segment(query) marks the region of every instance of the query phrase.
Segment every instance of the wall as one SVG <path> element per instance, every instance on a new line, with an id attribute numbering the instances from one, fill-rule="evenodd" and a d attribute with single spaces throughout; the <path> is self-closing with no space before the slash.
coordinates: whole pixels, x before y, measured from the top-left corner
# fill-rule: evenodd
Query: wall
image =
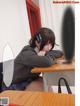
<path id="1" fill-rule="evenodd" d="M 3 59 L 3 55 L 4 47 L 5 49 L 6 45 L 10 45 L 9 46 L 11 49 L 13 53 L 14 59 L 16 56 L 20 51 L 24 45 L 28 44 L 28 42 L 30 38 L 31 34 L 30 36 L 30 31 L 29 26 L 27 13 L 25 0 L 0 0 L 0 63 Z M 9 55 L 9 52 L 6 52 L 6 55 Z"/>

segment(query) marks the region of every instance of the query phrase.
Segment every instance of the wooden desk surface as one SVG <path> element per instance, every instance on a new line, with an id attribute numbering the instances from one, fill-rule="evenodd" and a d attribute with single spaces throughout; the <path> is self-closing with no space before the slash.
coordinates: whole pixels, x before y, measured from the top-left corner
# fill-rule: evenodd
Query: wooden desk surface
<path id="1" fill-rule="evenodd" d="M 55 64 L 49 67 L 43 68 L 36 68 L 32 69 L 33 74 L 34 73 L 41 72 L 50 72 L 63 71 L 74 71 L 75 67 L 75 63 L 74 62 L 70 64 L 62 64 L 64 63 L 60 64 L 62 63 L 58 64 L 60 63 L 56 64 Z"/>
<path id="2" fill-rule="evenodd" d="M 10 103 L 17 104 L 19 104 L 15 106 L 21 105 L 19 106 L 75 106 L 75 96 L 74 95 L 66 94 L 57 94 L 53 93 L 41 92 L 34 92 L 20 91 L 6 91 L 2 93 L 1 92 L 0 97 L 9 97 Z"/>

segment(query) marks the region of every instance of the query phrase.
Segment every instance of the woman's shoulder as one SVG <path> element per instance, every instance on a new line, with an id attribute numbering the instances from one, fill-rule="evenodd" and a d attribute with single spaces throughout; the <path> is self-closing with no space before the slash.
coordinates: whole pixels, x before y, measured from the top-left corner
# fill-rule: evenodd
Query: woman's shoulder
<path id="1" fill-rule="evenodd" d="M 27 45 L 23 47 L 22 50 L 23 51 L 27 50 L 31 50 L 34 49 L 29 46 L 31 45 Z"/>
<path id="2" fill-rule="evenodd" d="M 23 47 L 22 52 L 28 51 L 35 52 L 35 50 L 29 45 L 27 45 Z"/>

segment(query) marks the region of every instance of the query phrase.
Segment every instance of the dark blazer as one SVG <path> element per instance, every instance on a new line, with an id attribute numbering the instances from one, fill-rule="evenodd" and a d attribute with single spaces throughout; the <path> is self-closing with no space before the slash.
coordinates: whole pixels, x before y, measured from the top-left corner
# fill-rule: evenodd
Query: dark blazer
<path id="1" fill-rule="evenodd" d="M 12 83 L 17 83 L 30 79 L 28 78 L 33 78 L 34 79 L 38 77 L 39 77 L 39 73 L 31 73 L 32 68 L 37 67 L 48 67 L 55 63 L 52 58 L 48 55 L 44 56 L 38 56 L 34 49 L 33 48 L 29 46 L 25 46 L 19 54 L 14 61 L 14 70 L 13 79 Z"/>

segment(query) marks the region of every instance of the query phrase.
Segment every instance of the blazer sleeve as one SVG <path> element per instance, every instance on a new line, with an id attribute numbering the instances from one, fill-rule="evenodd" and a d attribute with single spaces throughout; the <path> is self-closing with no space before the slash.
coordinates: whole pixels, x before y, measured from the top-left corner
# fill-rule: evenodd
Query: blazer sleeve
<path id="1" fill-rule="evenodd" d="M 23 52 L 21 56 L 21 60 L 24 65 L 27 65 L 31 67 L 48 67 L 54 64 L 55 64 L 55 60 L 54 62 L 53 59 L 49 56 L 39 56 L 34 52 L 28 51 L 24 51 L 26 52 Z"/>

